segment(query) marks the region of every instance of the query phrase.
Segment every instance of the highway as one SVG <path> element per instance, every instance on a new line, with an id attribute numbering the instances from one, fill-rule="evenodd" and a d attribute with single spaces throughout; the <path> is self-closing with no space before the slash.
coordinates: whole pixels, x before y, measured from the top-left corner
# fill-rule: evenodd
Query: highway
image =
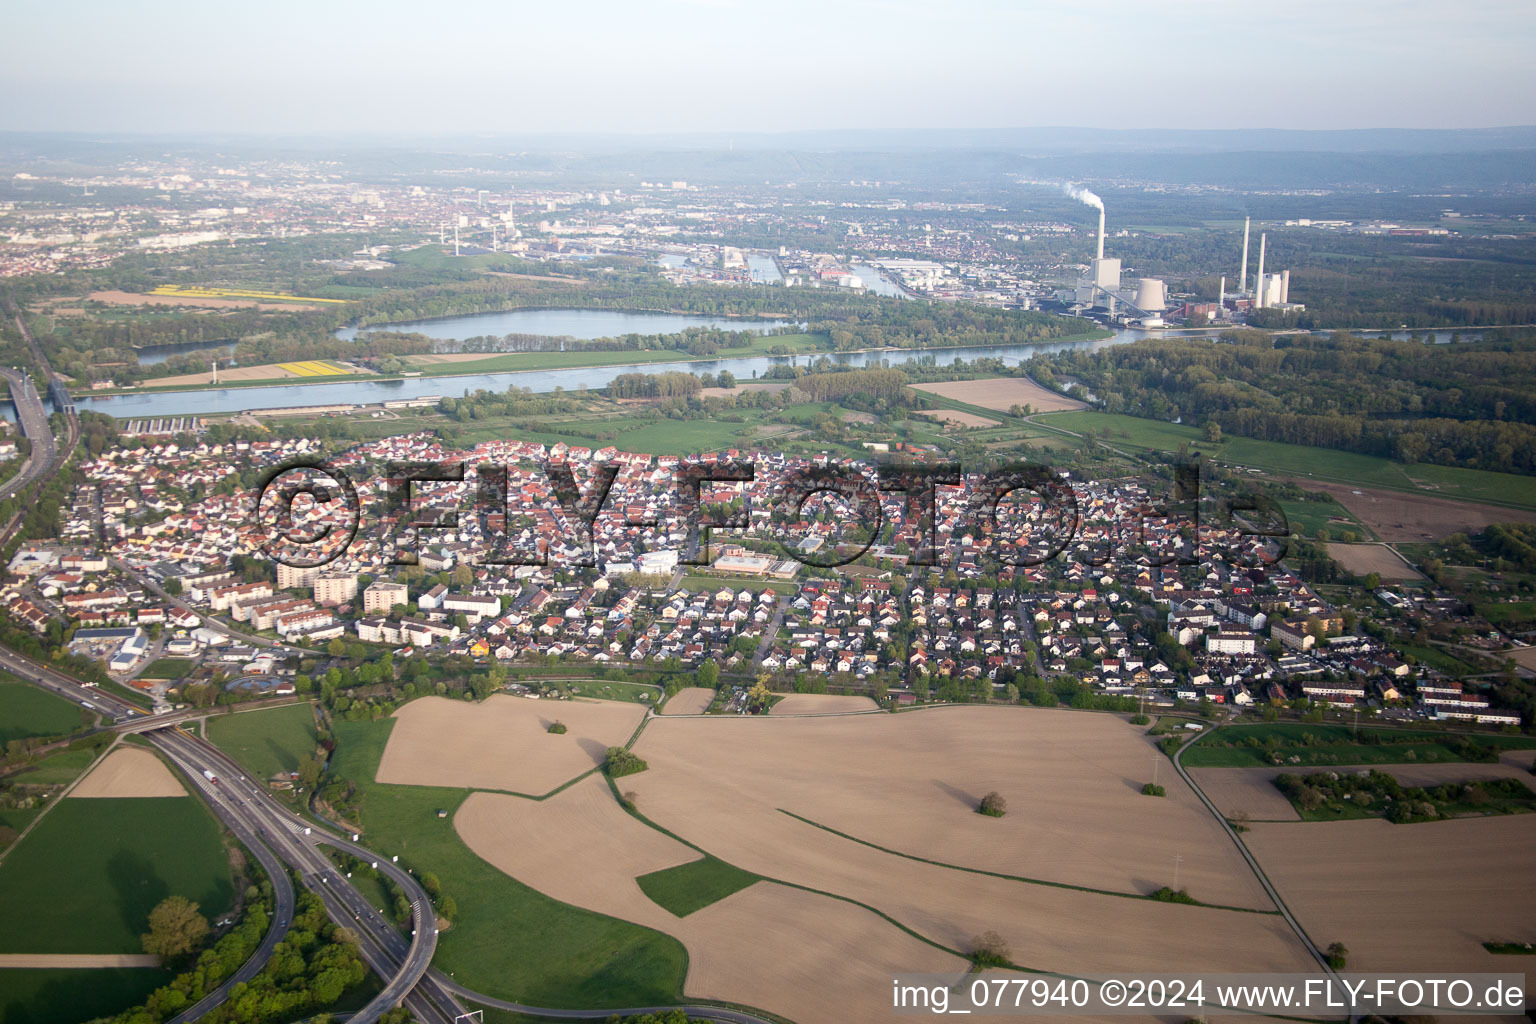
<path id="1" fill-rule="evenodd" d="M 48 472 L 57 457 L 57 448 L 42 401 L 28 375 L 10 367 L 0 367 L 0 374 L 9 384 L 21 431 L 31 443 L 31 451 L 21 471 L 0 487 L 0 501 L 9 498 Z"/>

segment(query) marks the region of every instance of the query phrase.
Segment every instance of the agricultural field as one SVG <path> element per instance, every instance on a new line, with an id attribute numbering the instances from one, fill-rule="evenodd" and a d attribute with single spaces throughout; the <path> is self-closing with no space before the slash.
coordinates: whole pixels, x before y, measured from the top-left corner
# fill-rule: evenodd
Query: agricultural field
<path id="1" fill-rule="evenodd" d="M 915 413 L 918 416 L 935 420 L 948 425 L 966 428 L 982 428 L 999 426 L 999 421 L 970 412 L 955 410 L 933 410 Z"/>
<path id="2" fill-rule="evenodd" d="M 1467 501 L 1456 501 L 1424 494 L 1409 496 L 1394 491 L 1329 483 L 1307 482 L 1308 489 L 1327 491 L 1352 516 L 1364 524 L 1381 539 L 1388 542 L 1420 542 L 1438 540 L 1455 533 L 1474 534 L 1497 522 L 1536 522 L 1536 513 Z"/>
<path id="3" fill-rule="evenodd" d="M 0 919 L 0 953 L 138 953 L 150 910 L 169 894 L 181 894 L 198 903 L 205 915 L 218 915 L 230 906 L 233 898 L 229 865 L 215 820 L 200 800 L 179 798 L 63 799 L 39 820 L 31 833 L 10 849 L 0 867 L 0 889 L 7 911 Z"/>
<path id="4" fill-rule="evenodd" d="M 791 694 L 774 704 L 769 713 L 776 716 L 796 716 L 838 714 L 878 710 L 878 705 L 870 697 L 821 694 Z"/>
<path id="5" fill-rule="evenodd" d="M 412 701 L 395 712 L 395 726 L 378 768 L 376 781 L 405 785 L 487 789 L 534 795 L 545 793 L 600 764 L 607 747 L 626 743 L 646 713 L 637 703 L 581 700 L 538 700 L 497 694 L 480 705 L 433 696 Z M 567 724 L 567 734 L 549 734 L 548 727 L 557 720 Z"/>
<path id="6" fill-rule="evenodd" d="M 1048 390 L 1030 379 L 1019 377 L 996 378 L 913 385 L 914 389 L 988 409 L 1006 412 L 1014 406 L 1028 405 L 1033 413 L 1079 410 L 1086 408 L 1083 403 Z"/>
<path id="7" fill-rule="evenodd" d="M 364 790 L 362 823 L 370 843 L 400 852 L 402 862 L 419 871 L 433 871 L 459 904 L 459 916 L 440 938 L 436 963 L 463 983 L 484 992 L 550 1006 L 591 1007 L 678 1003 L 689 959 L 682 944 L 666 934 L 554 900 L 496 868 L 466 847 L 455 828 L 456 811 L 469 795 L 465 790 L 387 785 L 372 781 L 391 732 L 401 724 L 393 718 L 374 722 L 337 722 L 333 770 L 338 777 L 353 780 Z M 534 806 L 544 803 L 509 797 Z"/>
<path id="8" fill-rule="evenodd" d="M 1536 738 L 1498 734 L 1461 735 L 1429 730 L 1408 730 L 1365 727 L 1357 731 L 1347 725 L 1281 723 L 1226 726 L 1186 749 L 1181 760 L 1185 768 L 1277 765 L 1292 771 L 1309 767 L 1361 766 L 1410 763 L 1497 762 L 1501 753 L 1536 748 Z"/>
<path id="9" fill-rule="evenodd" d="M 152 289 L 148 294 L 158 297 L 175 298 L 234 298 L 286 303 L 291 302 L 344 304 L 346 300 L 301 296 L 280 292 L 205 286 L 161 285 Z"/>
<path id="10" fill-rule="evenodd" d="M 208 739 L 243 765 L 253 778 L 268 779 L 297 770 L 301 759 L 314 752 L 318 741 L 313 708 L 308 703 L 215 716 L 207 722 Z"/>
<path id="11" fill-rule="evenodd" d="M 1053 413 L 1038 422 L 1080 433 L 1109 431 L 1111 446 L 1176 451 L 1184 443 L 1221 463 L 1249 467 L 1295 480 L 1309 489 L 1319 489 L 1326 481 L 1358 487 L 1403 491 L 1439 499 L 1459 508 L 1466 502 L 1480 502 L 1536 511 L 1536 477 L 1426 464 L 1409 466 L 1382 458 L 1329 449 L 1230 436 L 1218 443 L 1206 442 L 1200 428 L 1129 416 L 1088 411 Z M 1353 512 L 1385 539 L 1393 539 L 1390 532 L 1378 528 L 1375 520 L 1354 507 Z M 1493 522 L 1514 519 L 1504 509 L 1492 509 Z"/>
<path id="12" fill-rule="evenodd" d="M 90 1020 L 120 1012 L 125 1008 L 142 1004 L 151 992 L 173 980 L 174 971 L 160 968 L 97 968 L 87 969 L 37 968 L 31 969 L 7 968 L 0 971 L 0 1024 L 55 1024 Z"/>
<path id="13" fill-rule="evenodd" d="M 1164 883 L 1153 865 L 1166 864 L 1171 877 L 1174 854 L 1183 854 L 1180 881 L 1202 902 L 1272 910 L 1258 884 L 1197 798 L 1162 766 L 1168 798 L 1152 801 L 1139 794 L 1160 755 L 1140 729 L 1115 716 L 1023 708 L 942 708 L 898 715 L 778 717 L 777 706 L 769 716 L 719 719 L 660 718 L 649 723 L 634 749 L 652 768 L 620 784 L 640 792 L 642 812 L 683 837 L 718 815 L 734 823 L 743 840 L 756 833 L 803 836 L 810 845 L 892 853 L 1048 883 L 1143 896 Z M 993 819 L 975 813 L 981 797 L 994 789 L 1008 799 L 1011 814 Z M 704 793 L 682 781 L 691 776 L 713 779 Z M 743 868 L 761 870 L 701 843 L 705 849 Z M 654 809 L 653 798 L 666 800 L 667 816 Z M 761 839 L 764 849 L 782 845 Z"/>
<path id="14" fill-rule="evenodd" d="M 660 712 L 664 715 L 691 715 L 704 713 L 713 701 L 717 691 L 704 687 L 687 687 L 680 690 L 666 701 Z"/>
<path id="15" fill-rule="evenodd" d="M 109 798 L 170 798 L 187 796 L 186 790 L 167 766 L 151 751 L 137 747 L 120 746 L 113 750 L 82 779 L 69 793 L 69 799 L 82 798 L 102 799 Z"/>
<path id="16" fill-rule="evenodd" d="M 1381 544 L 1354 544 L 1328 543 L 1326 547 L 1330 557 L 1344 570 L 1361 577 L 1374 573 L 1383 581 L 1402 581 L 1423 579 L 1422 575 L 1409 565 L 1390 548 Z"/>
<path id="17" fill-rule="evenodd" d="M 277 363 L 221 368 L 218 372 L 218 385 L 242 386 L 270 383 L 298 382 L 307 377 L 328 376 L 346 376 L 353 378 L 370 375 L 361 370 L 346 367 L 332 361 L 314 361 L 313 366 L 325 369 L 310 369 L 311 363 Z M 213 383 L 213 375 L 211 370 L 150 379 L 133 390 L 150 390 L 174 388 L 206 387 Z"/>
<path id="18" fill-rule="evenodd" d="M 875 1001 L 846 998 L 896 970 L 961 972 L 963 961 L 900 931 L 870 911 L 828 897 L 765 882 L 740 886 L 752 876 L 723 864 L 717 867 L 702 861 L 699 853 L 625 813 L 601 778 L 591 777 L 543 802 L 493 794 L 473 793 L 455 817 L 455 827 L 469 846 L 507 874 L 560 901 L 618 917 L 676 936 L 689 951 L 685 996 L 743 1003 L 799 1020 L 821 1019 L 827 1005 L 839 1005 L 839 1019 L 885 1020 Z M 702 904 L 697 889 L 685 894 L 666 887 L 666 898 L 682 898 L 675 913 L 650 896 L 642 885 L 667 871 L 705 872 L 717 898 Z M 789 970 L 797 984 L 781 983 Z"/>
<path id="19" fill-rule="evenodd" d="M 1371 539 L 1370 532 L 1358 518 L 1336 500 L 1325 501 L 1283 500 L 1279 502 L 1293 534 L 1315 539 L 1321 531 L 1326 530 L 1331 538 L 1338 539 L 1346 532 L 1353 532 L 1366 539 Z"/>
<path id="20" fill-rule="evenodd" d="M 773 881 L 802 886 L 865 904 L 948 949 L 962 949 L 981 931 L 998 930 L 1010 944 L 1014 961 L 1030 969 L 1073 971 L 1167 967 L 1198 957 L 1214 969 L 1304 969 L 1304 954 L 1208 813 L 1170 778 L 1168 800 L 1147 800 L 1138 791 L 1152 769 L 1153 749 L 1139 730 L 1112 716 L 1016 709 L 948 708 L 910 714 L 817 718 L 655 719 L 634 748 L 651 768 L 619 783 L 645 818 L 724 862 Z M 1198 899 L 1249 907 L 1258 912 L 1164 903 L 1142 898 L 1172 875 L 1174 849 L 1185 859 L 1181 883 Z M 998 819 L 974 813 L 980 796 L 992 788 L 1010 796 L 1010 814 Z M 1182 935 L 1178 952 L 1154 937 L 1170 929 Z"/>
<path id="21" fill-rule="evenodd" d="M 70 701 L 40 688 L 6 677 L 0 679 L 0 749 L 12 740 L 67 734 L 81 727 L 81 709 Z"/>
<path id="22" fill-rule="evenodd" d="M 1297 821 L 1301 818 L 1290 802 L 1274 785 L 1272 780 L 1283 772 L 1281 768 L 1235 767 L 1204 767 L 1190 769 L 1191 777 L 1226 818 L 1241 821 Z"/>
<path id="23" fill-rule="evenodd" d="M 349 374 L 355 371 L 334 361 L 328 360 L 308 360 L 310 361 L 290 362 L 277 364 L 280 369 L 299 377 L 319 377 Z"/>
<path id="24" fill-rule="evenodd" d="M 130 307 L 155 306 L 169 306 L 211 309 L 253 308 L 264 311 L 317 309 L 317 306 L 284 301 L 263 301 L 255 299 L 160 293 L 133 293 L 116 290 L 103 290 L 90 293 L 87 297 L 91 300 L 110 305 Z M 63 314 L 72 311 L 60 309 L 58 313 Z"/>
<path id="25" fill-rule="evenodd" d="M 1315 823 L 1257 823 L 1243 839 L 1310 936 L 1321 946 L 1338 940 L 1348 946 L 1350 971 L 1509 971 L 1509 961 L 1485 951 L 1482 941 L 1536 942 L 1536 888 L 1529 884 L 1532 845 L 1536 840 L 1536 815 L 1518 815 L 1399 825 L 1376 819 Z M 1454 885 L 1446 884 L 1446 865 L 1454 865 Z"/>

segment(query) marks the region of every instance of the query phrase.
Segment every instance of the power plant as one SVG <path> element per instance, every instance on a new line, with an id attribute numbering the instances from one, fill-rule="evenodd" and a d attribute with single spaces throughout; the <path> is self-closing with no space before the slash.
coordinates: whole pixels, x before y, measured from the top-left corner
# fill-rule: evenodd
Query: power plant
<path id="1" fill-rule="evenodd" d="M 1095 254 L 1073 288 L 1058 290 L 1057 300 L 1078 315 L 1153 328 L 1166 327 L 1168 315 L 1178 320 L 1203 315 L 1211 322 L 1222 322 L 1253 309 L 1305 310 L 1303 305 L 1290 303 L 1289 292 L 1290 270 L 1266 272 L 1267 232 L 1260 232 L 1257 270 L 1253 278 L 1253 289 L 1249 289 L 1249 270 L 1251 218 L 1245 215 L 1237 292 L 1228 295 L 1225 275 L 1220 278 L 1218 301 L 1170 301 L 1166 284 L 1161 278 L 1138 277 L 1133 288 L 1122 286 L 1122 260 L 1105 256 L 1106 208 L 1102 198 L 1085 188 L 1068 184 L 1063 188 L 1067 195 L 1098 210 L 1098 229 Z"/>

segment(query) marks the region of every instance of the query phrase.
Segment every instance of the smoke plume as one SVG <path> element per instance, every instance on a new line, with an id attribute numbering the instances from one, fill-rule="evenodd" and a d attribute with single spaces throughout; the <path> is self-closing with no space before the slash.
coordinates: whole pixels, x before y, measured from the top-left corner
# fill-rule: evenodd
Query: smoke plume
<path id="1" fill-rule="evenodd" d="M 1098 195 L 1091 191 L 1068 183 L 1063 185 L 1063 190 L 1068 196 L 1085 204 L 1103 211 L 1105 209 L 1103 201 Z"/>

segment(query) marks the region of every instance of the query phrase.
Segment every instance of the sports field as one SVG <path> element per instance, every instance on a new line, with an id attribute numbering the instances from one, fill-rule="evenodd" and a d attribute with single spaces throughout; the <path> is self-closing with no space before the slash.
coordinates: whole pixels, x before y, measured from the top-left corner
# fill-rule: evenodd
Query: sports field
<path id="1" fill-rule="evenodd" d="M 301 759 L 314 752 L 318 741 L 313 710 L 307 703 L 267 709 L 215 716 L 207 722 L 209 740 L 236 759 L 255 779 L 270 779 L 276 775 L 296 771 Z"/>
<path id="2" fill-rule="evenodd" d="M 150 910 L 169 894 L 181 894 L 198 903 L 206 916 L 217 916 L 232 904 L 230 869 L 214 819 L 200 801 L 180 798 L 63 800 L 49 811 L 27 837 L 11 848 L 0 867 L 0 900 L 7 910 L 0 917 L 0 953 L 138 953 Z"/>
<path id="3" fill-rule="evenodd" d="M 66 734 L 79 727 L 81 723 L 80 708 L 68 700 L 41 689 L 8 677 L 0 677 L 0 749 L 12 740 Z"/>

